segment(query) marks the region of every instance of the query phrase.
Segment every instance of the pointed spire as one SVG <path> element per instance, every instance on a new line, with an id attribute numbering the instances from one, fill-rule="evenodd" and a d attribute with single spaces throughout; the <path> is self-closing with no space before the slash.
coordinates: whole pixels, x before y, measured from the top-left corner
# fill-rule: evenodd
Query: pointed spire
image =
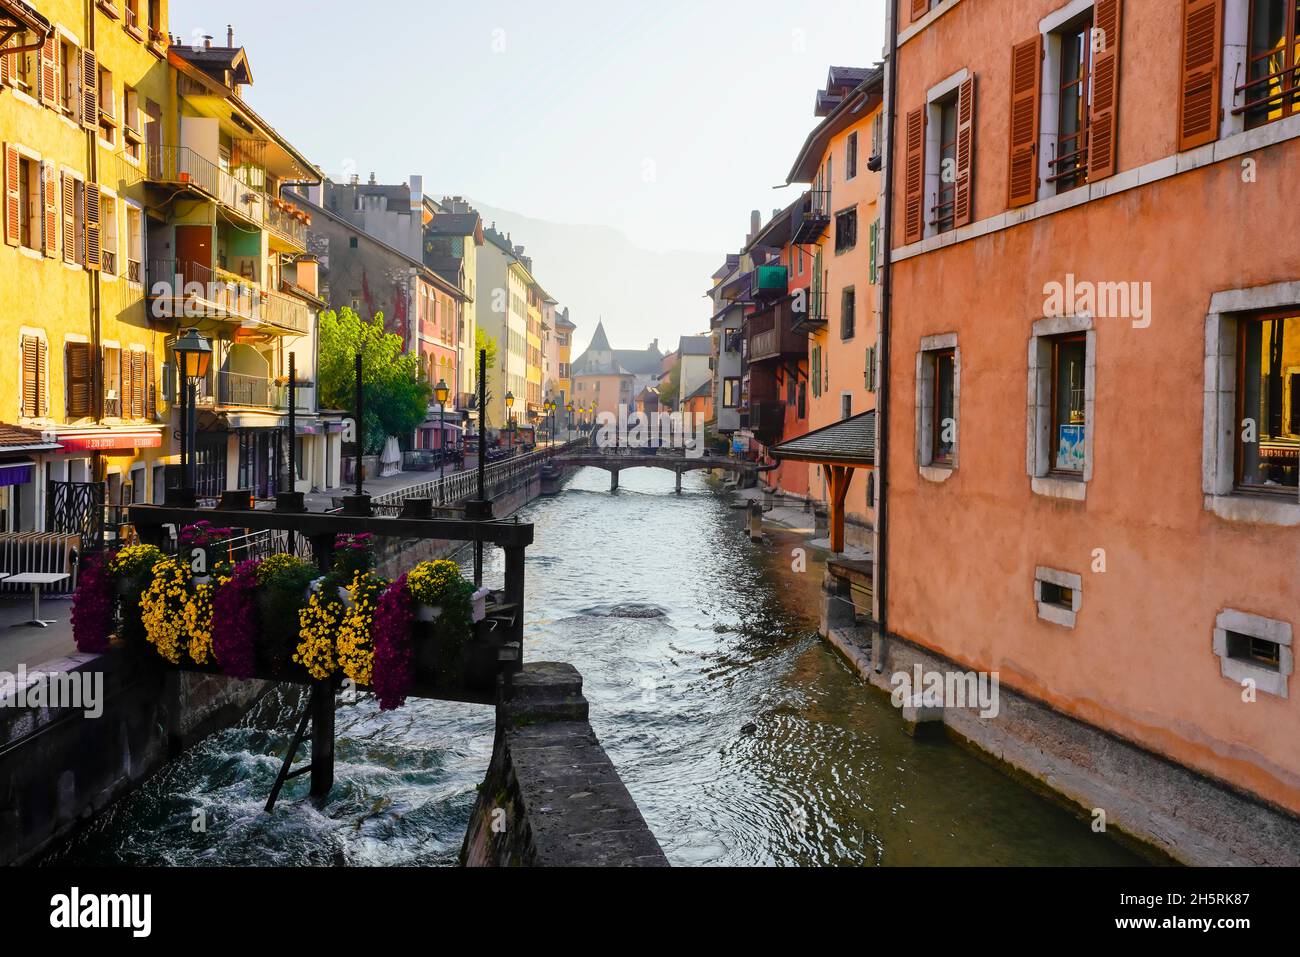
<path id="1" fill-rule="evenodd" d="M 588 352 L 613 352 L 603 326 L 603 320 L 599 320 L 597 328 L 588 347 Z"/>

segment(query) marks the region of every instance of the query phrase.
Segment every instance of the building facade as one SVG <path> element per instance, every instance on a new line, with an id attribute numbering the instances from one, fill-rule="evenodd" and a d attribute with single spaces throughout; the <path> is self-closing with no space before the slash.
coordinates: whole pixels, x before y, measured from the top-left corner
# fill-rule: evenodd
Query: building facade
<path id="1" fill-rule="evenodd" d="M 1284 80 L 1297 48 L 1295 4 L 1278 0 L 948 1 L 902 4 L 897 61 L 891 344 L 888 414 L 888 626 L 892 635 L 965 668 L 1001 673 L 1003 685 L 1082 723 L 1289 812 L 1300 813 L 1300 737 L 1294 681 L 1294 632 L 1300 624 L 1300 482 L 1300 257 L 1285 225 L 1295 219 L 1289 171 L 1300 165 L 1300 115 Z"/>

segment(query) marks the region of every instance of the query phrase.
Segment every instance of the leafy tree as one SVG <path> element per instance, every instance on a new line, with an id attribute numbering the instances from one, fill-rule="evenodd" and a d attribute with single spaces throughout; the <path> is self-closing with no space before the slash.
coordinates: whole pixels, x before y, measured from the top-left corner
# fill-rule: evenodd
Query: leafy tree
<path id="1" fill-rule="evenodd" d="M 679 398 L 681 365 L 679 361 L 673 365 L 660 381 L 657 391 L 660 401 L 665 407 L 672 409 L 677 407 Z"/>
<path id="2" fill-rule="evenodd" d="M 349 307 L 336 312 L 331 309 L 320 316 L 319 331 L 318 380 L 322 407 L 346 410 L 355 416 L 355 356 L 359 350 L 362 355 L 362 375 L 365 411 L 363 422 L 366 454 L 378 454 L 389 436 L 408 436 L 426 419 L 432 389 L 422 372 L 418 355 L 405 351 L 401 336 L 384 332 L 382 313 L 367 322 Z"/>

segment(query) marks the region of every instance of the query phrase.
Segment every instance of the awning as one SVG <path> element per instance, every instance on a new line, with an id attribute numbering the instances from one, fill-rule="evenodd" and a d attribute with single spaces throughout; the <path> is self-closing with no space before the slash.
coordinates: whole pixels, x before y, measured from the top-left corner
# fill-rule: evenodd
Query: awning
<path id="1" fill-rule="evenodd" d="M 0 462 L 0 487 L 28 484 L 32 481 L 35 475 L 35 463 L 30 460 L 25 459 L 8 462 Z"/>
<path id="2" fill-rule="evenodd" d="M 130 451 L 145 448 L 157 448 L 162 446 L 161 429 L 97 429 L 93 430 L 61 431 L 54 433 L 64 452 Z"/>
<path id="3" fill-rule="evenodd" d="M 830 551 L 838 554 L 844 551 L 845 502 L 855 471 L 860 468 L 875 469 L 876 412 L 872 410 L 811 432 L 772 448 L 768 453 L 774 458 L 787 461 L 799 461 L 823 465 L 829 480 Z"/>
<path id="4" fill-rule="evenodd" d="M 770 449 L 769 454 L 776 459 L 825 464 L 843 465 L 856 468 L 875 468 L 876 412 L 872 410 L 838 422 L 790 440 Z"/>

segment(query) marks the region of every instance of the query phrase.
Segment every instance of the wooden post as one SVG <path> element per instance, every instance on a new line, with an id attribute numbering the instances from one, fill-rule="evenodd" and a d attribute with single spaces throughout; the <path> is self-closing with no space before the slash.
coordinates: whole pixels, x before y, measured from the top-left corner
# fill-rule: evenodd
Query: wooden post
<path id="1" fill-rule="evenodd" d="M 611 493 L 619 491 L 619 476 L 620 470 L 617 468 L 610 468 L 611 480 Z"/>
<path id="2" fill-rule="evenodd" d="M 829 519 L 830 523 L 830 546 L 832 553 L 839 554 L 843 552 L 845 547 L 845 503 L 854 472 L 854 470 L 846 466 L 828 465 L 830 481 Z"/>
<path id="3" fill-rule="evenodd" d="M 525 583 L 525 548 L 520 546 L 505 546 L 503 550 L 505 554 L 505 601 L 516 606 L 516 611 L 511 630 L 509 640 L 518 643 L 519 652 L 515 670 L 521 670 L 523 666 L 523 646 Z"/>
<path id="4" fill-rule="evenodd" d="M 323 803 L 331 791 L 334 779 L 335 735 L 335 698 L 333 681 L 329 678 L 314 682 L 311 704 L 312 716 L 311 758 L 311 780 L 309 796 L 318 804 Z"/>

